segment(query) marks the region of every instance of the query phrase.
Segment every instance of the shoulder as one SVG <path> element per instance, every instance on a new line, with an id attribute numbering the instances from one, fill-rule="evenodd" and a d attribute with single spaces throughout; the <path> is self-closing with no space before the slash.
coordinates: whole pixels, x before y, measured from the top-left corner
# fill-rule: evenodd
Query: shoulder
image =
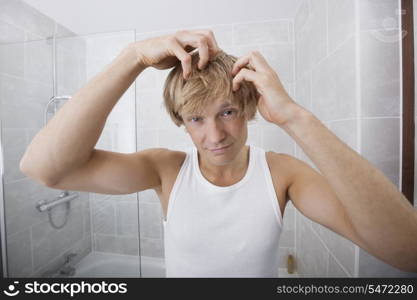
<path id="1" fill-rule="evenodd" d="M 162 182 L 176 175 L 180 169 L 186 157 L 187 153 L 182 151 L 173 150 L 165 148 L 153 148 L 145 150 L 151 152 L 152 160 L 159 174 Z"/>
<path id="2" fill-rule="evenodd" d="M 271 171 L 272 175 L 281 178 L 285 178 L 287 183 L 290 185 L 296 178 L 299 173 L 303 168 L 307 164 L 302 161 L 291 155 L 283 153 L 279 153 L 272 151 L 265 151 L 266 156 L 269 167 Z"/>

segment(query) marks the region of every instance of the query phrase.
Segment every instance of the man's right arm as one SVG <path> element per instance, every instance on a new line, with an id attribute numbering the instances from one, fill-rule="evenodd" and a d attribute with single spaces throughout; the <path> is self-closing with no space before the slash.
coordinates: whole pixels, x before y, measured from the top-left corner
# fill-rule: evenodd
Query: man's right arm
<path id="1" fill-rule="evenodd" d="M 185 51 L 185 47 L 198 48 L 200 55 L 199 65 L 204 68 L 208 62 L 210 57 L 214 56 L 219 50 L 212 31 L 203 30 L 179 31 L 173 34 L 153 38 L 133 43 L 126 47 L 112 63 L 103 71 L 97 75 L 82 88 L 61 108 L 41 131 L 36 135 L 27 149 L 20 163 L 20 170 L 30 177 L 52 188 L 87 191 L 112 194 L 122 194 L 157 187 L 161 184 L 161 176 L 164 167 L 170 160 L 172 151 L 165 149 L 150 149 L 128 154 L 94 149 L 98 139 L 101 134 L 108 116 L 118 100 L 141 72 L 147 67 L 151 66 L 158 69 L 167 69 L 173 67 L 180 61 L 183 69 L 183 75 L 186 79 L 191 69 L 191 55 Z"/>
<path id="2" fill-rule="evenodd" d="M 108 116 L 117 102 L 123 94 L 145 68 L 139 59 L 133 44 L 130 44 L 101 72 L 93 78 L 72 97 L 36 135 L 26 150 L 20 162 L 20 170 L 30 177 L 47 185 L 52 185 L 90 160 L 97 142 L 101 134 Z"/>

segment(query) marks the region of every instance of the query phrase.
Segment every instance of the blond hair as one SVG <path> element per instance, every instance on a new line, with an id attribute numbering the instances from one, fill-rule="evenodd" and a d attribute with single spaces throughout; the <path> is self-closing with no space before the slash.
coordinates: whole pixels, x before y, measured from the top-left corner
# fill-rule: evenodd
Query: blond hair
<path id="1" fill-rule="evenodd" d="M 238 117 L 245 116 L 248 121 L 254 119 L 256 114 L 259 95 L 253 83 L 246 81 L 241 81 L 239 90 L 232 92 L 232 81 L 233 77 L 231 73 L 233 66 L 237 59 L 235 56 L 226 53 L 222 50 L 219 51 L 209 62 L 203 70 L 198 69 L 199 54 L 198 51 L 191 53 L 192 60 L 191 65 L 191 72 L 188 79 L 183 79 L 183 72 L 180 60 L 175 67 L 170 71 L 165 82 L 163 94 L 165 108 L 173 121 L 178 127 L 184 124 L 182 114 L 190 114 L 201 113 L 205 106 L 219 99 L 230 100 L 231 104 L 236 104 L 239 108 Z M 248 68 L 253 70 L 249 65 Z"/>

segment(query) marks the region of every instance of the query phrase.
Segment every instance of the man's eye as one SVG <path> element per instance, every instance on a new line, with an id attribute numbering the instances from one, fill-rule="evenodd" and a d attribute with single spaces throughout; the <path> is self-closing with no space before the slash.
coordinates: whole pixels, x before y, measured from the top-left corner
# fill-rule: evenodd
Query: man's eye
<path id="1" fill-rule="evenodd" d="M 232 110 L 227 110 L 229 111 L 225 111 L 224 114 L 225 114 L 227 115 L 225 116 L 229 116 L 235 112 Z M 226 113 L 229 113 L 230 111 L 230 114 L 226 114 Z"/>
<path id="2" fill-rule="evenodd" d="M 190 119 L 192 122 L 198 122 L 196 121 L 201 118 L 198 117 L 194 117 Z"/>

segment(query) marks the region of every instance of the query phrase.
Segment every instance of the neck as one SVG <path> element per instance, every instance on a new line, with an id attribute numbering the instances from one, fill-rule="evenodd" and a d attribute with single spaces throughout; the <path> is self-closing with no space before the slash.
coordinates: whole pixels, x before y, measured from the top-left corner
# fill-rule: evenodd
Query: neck
<path id="1" fill-rule="evenodd" d="M 242 174 L 242 172 L 245 172 L 248 166 L 249 162 L 249 146 L 244 145 L 240 151 L 233 161 L 225 165 L 213 165 L 201 158 L 200 154 L 198 153 L 199 164 L 201 172 L 205 175 L 211 178 L 233 178 Z"/>

